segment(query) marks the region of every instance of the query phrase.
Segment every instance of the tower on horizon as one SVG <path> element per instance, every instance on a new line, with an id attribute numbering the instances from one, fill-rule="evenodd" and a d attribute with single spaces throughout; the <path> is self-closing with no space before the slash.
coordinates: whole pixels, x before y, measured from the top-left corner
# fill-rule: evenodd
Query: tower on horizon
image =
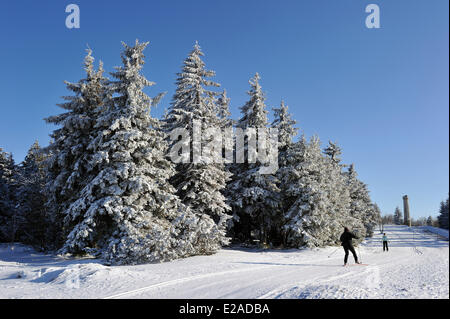
<path id="1" fill-rule="evenodd" d="M 403 196 L 404 215 L 404 225 L 410 226 L 411 228 L 411 222 L 409 208 L 408 196 L 406 195 Z"/>

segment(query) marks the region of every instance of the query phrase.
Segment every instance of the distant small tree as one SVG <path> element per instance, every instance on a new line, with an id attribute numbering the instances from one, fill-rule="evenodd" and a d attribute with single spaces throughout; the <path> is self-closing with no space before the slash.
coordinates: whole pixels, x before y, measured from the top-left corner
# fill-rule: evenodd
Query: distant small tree
<path id="1" fill-rule="evenodd" d="M 411 225 L 414 226 L 423 226 L 427 225 L 427 218 L 423 217 L 419 217 L 421 218 L 415 219 L 411 218 Z"/>
<path id="2" fill-rule="evenodd" d="M 373 206 L 374 211 L 375 213 L 376 219 L 376 223 L 378 224 L 380 232 L 382 232 L 384 228 L 383 225 L 384 225 L 382 219 L 382 215 L 381 210 L 377 204 L 378 203 L 374 203 Z"/>
<path id="3" fill-rule="evenodd" d="M 392 214 L 387 214 L 389 215 L 382 216 L 381 220 L 383 225 L 390 224 L 394 224 L 394 215 Z"/>
<path id="4" fill-rule="evenodd" d="M 394 223 L 397 225 L 402 225 L 403 223 L 402 213 L 399 207 L 396 207 L 394 214 Z"/>
<path id="5" fill-rule="evenodd" d="M 434 222 L 434 220 L 432 216 L 429 216 L 427 219 L 427 223 L 426 221 L 427 226 L 433 226 Z"/>
<path id="6" fill-rule="evenodd" d="M 439 227 L 439 222 L 437 218 L 434 218 L 433 221 L 433 225 L 431 226 L 435 227 Z"/>
<path id="7" fill-rule="evenodd" d="M 448 218 L 449 210 L 449 198 L 447 198 L 447 200 L 441 202 L 440 207 L 438 219 L 439 225 L 440 228 L 449 229 L 449 222 Z"/>

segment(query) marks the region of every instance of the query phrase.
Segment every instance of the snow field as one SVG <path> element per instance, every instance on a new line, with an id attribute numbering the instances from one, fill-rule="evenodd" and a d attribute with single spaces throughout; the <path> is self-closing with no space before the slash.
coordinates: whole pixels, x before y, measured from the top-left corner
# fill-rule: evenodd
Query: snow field
<path id="1" fill-rule="evenodd" d="M 0 245 L 0 298 L 191 298 L 207 299 L 214 298 L 245 298 L 266 299 L 289 298 L 334 299 L 345 298 L 349 299 L 372 298 L 380 299 L 393 298 L 427 298 L 434 299 L 449 298 L 449 257 L 448 242 L 426 232 L 414 232 L 406 226 L 386 226 L 385 231 L 390 241 L 389 252 L 382 252 L 381 235 L 377 232 L 374 237 L 366 240 L 355 249 L 366 266 L 343 267 L 343 250 L 337 246 L 317 249 L 262 250 L 229 248 L 220 250 L 217 254 L 209 256 L 197 256 L 164 263 L 132 266 L 104 266 L 99 259 L 70 259 L 37 253 L 28 247 L 21 245 Z M 353 258 L 349 255 L 349 263 L 353 264 Z"/>

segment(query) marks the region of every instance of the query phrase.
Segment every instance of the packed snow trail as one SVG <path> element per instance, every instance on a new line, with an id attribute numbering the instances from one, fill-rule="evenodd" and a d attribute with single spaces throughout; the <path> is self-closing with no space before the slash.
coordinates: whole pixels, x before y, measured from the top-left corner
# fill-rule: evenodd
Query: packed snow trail
<path id="1" fill-rule="evenodd" d="M 16 245 L 14 252 L 9 245 L 0 245 L 0 298 L 206 298 L 379 298 L 449 298 L 449 257 L 448 242 L 430 234 L 403 226 L 386 226 L 385 231 L 390 241 L 389 252 L 382 252 L 381 234 L 377 232 L 374 237 L 367 240 L 356 249 L 361 261 L 369 266 L 342 267 L 344 251 L 339 248 L 332 256 L 327 257 L 337 248 L 274 250 L 224 249 L 211 256 L 197 256 L 167 263 L 132 266 L 104 266 L 96 259 L 65 259 L 37 253 L 25 246 Z M 349 255 L 349 264 L 353 263 L 353 257 Z"/>

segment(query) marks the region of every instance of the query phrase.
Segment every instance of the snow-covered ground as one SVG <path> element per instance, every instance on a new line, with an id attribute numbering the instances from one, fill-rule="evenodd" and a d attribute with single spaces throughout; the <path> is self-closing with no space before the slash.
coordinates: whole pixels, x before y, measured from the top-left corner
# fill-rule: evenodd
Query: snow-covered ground
<path id="1" fill-rule="evenodd" d="M 390 252 L 383 252 L 379 232 L 356 249 L 367 266 L 357 265 L 343 267 L 343 248 L 332 247 L 310 250 L 272 250 L 224 249 L 212 256 L 197 256 L 167 263 L 132 266 L 103 266 L 99 260 L 89 259 L 68 259 L 37 253 L 30 248 L 22 245 L 0 245 L 0 298 L 449 298 L 449 249 L 448 242 L 428 233 L 401 226 L 385 226 L 385 231 L 390 239 Z M 350 265 L 354 261 L 350 255 Z"/>
<path id="2" fill-rule="evenodd" d="M 417 227 L 419 231 L 427 232 L 435 234 L 444 238 L 449 239 L 449 230 L 439 228 L 430 226 L 421 226 Z"/>

